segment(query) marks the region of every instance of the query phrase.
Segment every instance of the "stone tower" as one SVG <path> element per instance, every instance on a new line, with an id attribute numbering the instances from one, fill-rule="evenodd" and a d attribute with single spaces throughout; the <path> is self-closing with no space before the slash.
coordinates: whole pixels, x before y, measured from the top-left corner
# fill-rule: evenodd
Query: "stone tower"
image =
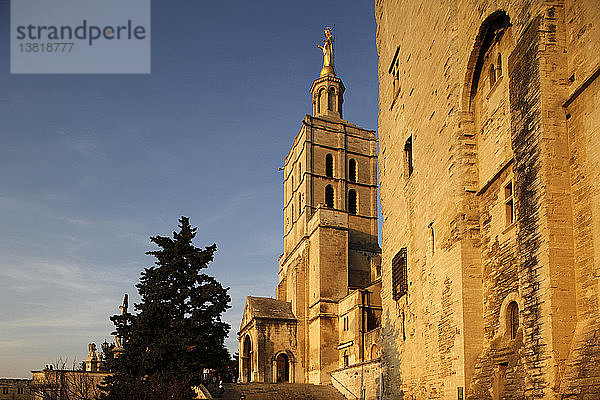
<path id="1" fill-rule="evenodd" d="M 377 203 L 377 140 L 374 131 L 363 129 L 342 119 L 343 96 L 345 89 L 341 79 L 335 75 L 332 52 L 324 57 L 324 67 L 310 89 L 313 111 L 312 115 L 306 115 L 285 159 L 284 171 L 284 250 L 279 259 L 279 281 L 276 291 L 276 299 L 248 297 L 240 331 L 240 364 L 242 381 L 285 381 L 320 384 L 331 382 L 331 372 L 365 361 L 366 348 L 371 349 L 377 336 L 372 334 L 369 344 L 365 338 L 366 330 L 376 331 L 380 315 L 380 249 L 378 244 Z M 278 372 L 282 364 L 285 373 Z M 370 322 L 367 327 L 367 313 Z"/>
<path id="2" fill-rule="evenodd" d="M 291 303 L 293 311 L 298 320 L 299 371 L 304 371 L 303 381 L 314 383 L 330 382 L 327 372 L 337 368 L 339 356 L 337 350 L 330 344 L 338 341 L 338 302 L 353 289 L 366 287 L 376 275 L 380 252 L 377 240 L 377 146 L 375 133 L 358 127 L 342 119 L 343 94 L 345 89 L 341 79 L 330 73 L 316 78 L 311 87 L 313 114 L 306 116 L 285 160 L 284 173 L 284 252 L 280 258 L 277 298 Z"/>

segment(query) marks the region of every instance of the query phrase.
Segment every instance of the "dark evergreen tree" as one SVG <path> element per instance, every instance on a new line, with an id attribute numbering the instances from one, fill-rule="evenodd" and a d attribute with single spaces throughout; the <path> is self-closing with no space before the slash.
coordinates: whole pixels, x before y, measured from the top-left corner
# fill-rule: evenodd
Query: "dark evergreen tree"
<path id="1" fill-rule="evenodd" d="M 226 289 L 214 278 L 202 272 L 213 259 L 216 244 L 202 249 L 195 247 L 192 242 L 196 234 L 196 228 L 192 228 L 187 217 L 179 219 L 179 232 L 173 232 L 173 238 L 160 236 L 151 237 L 151 241 L 161 249 L 146 253 L 156 258 L 155 265 L 144 270 L 137 286 L 141 299 L 140 304 L 135 304 L 136 314 L 114 316 L 110 319 L 115 323 L 117 335 L 121 335 L 122 353 L 111 362 L 113 377 L 107 380 L 109 393 L 116 395 L 110 399 L 118 399 L 117 392 L 120 384 L 122 390 L 129 390 L 137 385 L 145 386 L 142 382 L 151 382 L 154 387 L 166 384 L 181 385 L 189 387 L 201 383 L 203 368 L 223 369 L 228 362 L 229 355 L 224 345 L 224 340 L 230 328 L 220 317 L 229 306 L 230 298 Z"/>

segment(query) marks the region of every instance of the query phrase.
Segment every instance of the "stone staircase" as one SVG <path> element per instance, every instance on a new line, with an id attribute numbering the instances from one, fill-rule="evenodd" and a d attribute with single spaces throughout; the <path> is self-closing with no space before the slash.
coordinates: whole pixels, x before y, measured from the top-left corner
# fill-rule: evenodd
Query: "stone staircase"
<path id="1" fill-rule="evenodd" d="M 221 397 L 213 393 L 213 399 L 232 400 L 239 400 L 243 392 L 248 400 L 345 400 L 345 397 L 332 386 L 328 385 L 297 384 L 289 383 L 259 383 L 237 384 L 230 383 L 224 385 L 225 391 Z"/>

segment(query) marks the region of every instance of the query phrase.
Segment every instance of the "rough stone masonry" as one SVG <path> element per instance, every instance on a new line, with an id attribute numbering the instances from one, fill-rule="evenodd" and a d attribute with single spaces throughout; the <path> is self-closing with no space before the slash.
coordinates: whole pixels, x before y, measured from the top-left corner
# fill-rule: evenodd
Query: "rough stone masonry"
<path id="1" fill-rule="evenodd" d="M 382 366 L 384 373 L 384 399 L 600 399 L 600 110 L 600 2 L 596 0 L 375 0 L 379 60 L 379 176 L 383 218 L 382 245 Z M 397 297 L 394 287 L 404 276 L 401 269 L 391 267 L 395 256 L 406 253 L 406 292 Z"/>

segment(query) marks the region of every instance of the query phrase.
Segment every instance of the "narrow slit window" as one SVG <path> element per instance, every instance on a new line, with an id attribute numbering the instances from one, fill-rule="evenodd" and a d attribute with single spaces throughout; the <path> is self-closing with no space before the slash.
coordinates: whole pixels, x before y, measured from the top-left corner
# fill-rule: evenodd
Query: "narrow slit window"
<path id="1" fill-rule="evenodd" d="M 357 194 L 355 190 L 354 189 L 350 189 L 348 193 L 348 212 L 351 214 L 356 214 L 357 212 Z"/>
<path id="2" fill-rule="evenodd" d="M 349 180 L 352 182 L 356 182 L 357 180 L 357 165 L 356 160 L 352 159 L 350 159 L 349 162 Z"/>
<path id="3" fill-rule="evenodd" d="M 517 332 L 519 328 L 519 311 L 518 304 L 514 301 L 509 304 L 507 309 L 508 325 L 510 336 L 512 340 L 515 340 L 517 336 Z"/>
<path id="4" fill-rule="evenodd" d="M 413 166 L 413 155 L 412 136 L 407 139 L 404 146 L 405 160 L 407 176 L 409 177 L 412 175 L 414 167 Z"/>
<path id="5" fill-rule="evenodd" d="M 400 88 L 399 81 L 399 61 L 397 58 L 394 66 L 392 76 L 393 74 L 393 82 L 394 94 L 398 93 Z"/>
<path id="6" fill-rule="evenodd" d="M 508 226 L 514 223 L 515 219 L 514 201 L 513 184 L 511 180 L 504 188 L 505 204 L 505 225 Z"/>
<path id="7" fill-rule="evenodd" d="M 501 53 L 499 53 L 497 58 L 496 73 L 496 78 L 498 78 L 502 76 L 502 57 Z"/>
<path id="8" fill-rule="evenodd" d="M 401 315 L 402 319 L 402 330 L 403 340 L 406 341 L 406 336 L 405 319 L 405 314 L 403 310 Z"/>
<path id="9" fill-rule="evenodd" d="M 327 154 L 326 157 L 326 176 L 332 178 L 333 178 L 333 157 L 331 154 Z"/>
<path id="10" fill-rule="evenodd" d="M 430 241 L 430 251 L 432 255 L 435 254 L 435 232 L 432 224 L 429 225 Z"/>
<path id="11" fill-rule="evenodd" d="M 327 185 L 325 189 L 325 203 L 326 207 L 330 208 L 334 208 L 334 190 L 332 186 L 331 185 Z"/>

